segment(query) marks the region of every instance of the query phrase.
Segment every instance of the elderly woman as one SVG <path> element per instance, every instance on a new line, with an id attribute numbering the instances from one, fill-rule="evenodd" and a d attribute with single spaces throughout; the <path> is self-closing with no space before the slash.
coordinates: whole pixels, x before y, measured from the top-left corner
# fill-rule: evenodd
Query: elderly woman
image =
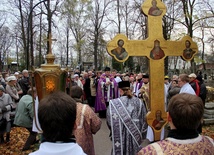
<path id="1" fill-rule="evenodd" d="M 4 134 L 6 131 L 6 142 L 9 142 L 10 140 L 10 132 L 11 128 L 10 115 L 11 107 L 12 103 L 13 103 L 11 98 L 10 95 L 4 93 L 5 91 L 4 87 L 1 84 L 0 86 L 0 120 L 1 122 L 5 121 L 5 123 L 1 124 L 0 127 L 0 143 L 4 143 L 5 142 L 4 139 Z"/>
<path id="2" fill-rule="evenodd" d="M 21 92 L 19 92 L 16 87 L 17 79 L 15 76 L 9 76 L 7 79 L 8 83 L 7 81 L 6 89 L 6 93 L 7 93 L 11 96 L 13 103 L 14 101 L 13 108 L 15 109 L 20 98 L 19 97 L 19 93 L 23 93 Z M 21 89 L 20 91 L 22 91 Z"/>

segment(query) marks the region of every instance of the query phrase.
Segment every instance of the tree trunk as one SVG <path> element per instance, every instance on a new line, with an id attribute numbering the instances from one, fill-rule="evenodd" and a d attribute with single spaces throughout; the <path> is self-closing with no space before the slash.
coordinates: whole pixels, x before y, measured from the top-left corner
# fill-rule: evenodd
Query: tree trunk
<path id="1" fill-rule="evenodd" d="M 67 27 L 66 30 L 67 31 L 66 34 L 66 42 L 67 40 L 66 45 L 66 58 L 67 56 L 66 62 L 66 66 L 68 66 L 68 62 L 69 52 L 69 27 Z"/>
<path id="2" fill-rule="evenodd" d="M 47 39 L 51 39 L 53 38 L 49 38 L 49 35 L 53 34 L 52 33 L 51 24 L 52 14 L 50 8 L 50 0 L 47 0 L 47 9 L 48 15 L 47 13 L 48 26 L 48 30 Z M 50 50 L 51 52 L 51 48 L 49 42 L 51 40 L 47 41 L 47 54 L 48 54 Z"/>
<path id="3" fill-rule="evenodd" d="M 42 62 L 42 44 L 41 46 L 42 40 L 42 13 L 40 16 L 40 29 L 39 42 L 39 68 L 41 66 Z"/>
<path id="4" fill-rule="evenodd" d="M 98 34 L 96 30 L 95 31 L 94 45 L 94 65 L 96 72 L 98 68 L 97 67 L 97 60 L 98 46 Z M 96 29 L 96 28 L 95 27 L 95 29 Z"/>
<path id="5" fill-rule="evenodd" d="M 30 36 L 30 57 L 31 61 L 30 65 L 31 67 L 34 66 L 34 54 L 33 50 L 34 52 L 33 43 L 33 16 L 31 13 L 30 17 L 29 21 L 30 19 L 29 23 L 31 24 L 29 24 Z M 33 8 L 33 0 L 31 0 L 30 3 L 30 10 L 34 9 Z"/>
<path id="6" fill-rule="evenodd" d="M 120 13 L 120 0 L 117 0 L 117 9 L 118 23 L 118 33 L 121 33 L 121 26 Z"/>
<path id="7" fill-rule="evenodd" d="M 22 12 L 22 0 L 19 0 L 19 9 L 21 21 L 21 32 L 22 36 L 23 46 L 25 52 L 24 56 L 26 67 L 27 70 L 29 65 L 28 60 L 29 60 L 28 58 L 29 52 L 28 54 L 29 49 L 28 51 L 29 45 L 27 45 L 26 40 L 25 29 L 24 22 L 24 18 Z"/>

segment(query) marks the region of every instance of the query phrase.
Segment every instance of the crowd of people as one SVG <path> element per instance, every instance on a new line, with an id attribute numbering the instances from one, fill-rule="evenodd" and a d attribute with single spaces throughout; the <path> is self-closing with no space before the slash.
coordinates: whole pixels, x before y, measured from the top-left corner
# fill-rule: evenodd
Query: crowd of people
<path id="1" fill-rule="evenodd" d="M 174 75 L 170 77 L 166 75 L 163 81 L 165 101 L 165 111 L 168 112 L 167 124 L 170 128 L 166 136 L 166 132 L 161 131 L 161 135 L 160 139 L 168 138 L 163 141 L 154 143 L 154 138 L 151 139 L 153 130 L 147 123 L 146 119 L 146 115 L 151 109 L 149 97 L 152 92 L 149 88 L 149 74 L 145 73 L 139 73 L 137 74 L 128 72 L 121 74 L 109 67 L 105 67 L 104 71 L 87 71 L 81 72 L 77 69 L 70 75 L 66 78 L 66 90 L 63 92 L 54 92 L 40 101 L 38 111 L 38 118 L 42 131 L 42 138 L 38 139 L 37 132 L 32 130 L 35 111 L 33 103 L 37 96 L 36 89 L 31 87 L 31 82 L 27 69 L 10 75 L 8 74 L 0 75 L 1 82 L 0 91 L 0 116 L 1 122 L 7 122 L 0 124 L 0 143 L 10 142 L 10 131 L 13 126 L 26 128 L 29 133 L 29 136 L 24 145 L 22 151 L 30 149 L 32 145 L 40 141 L 40 149 L 32 154 L 61 154 L 71 154 L 69 153 L 95 155 L 94 143 L 92 135 L 97 133 L 101 127 L 101 118 L 106 118 L 106 122 L 110 132 L 109 138 L 112 140 L 112 155 L 159 154 L 159 150 L 163 154 L 171 154 L 168 152 L 172 151 L 177 152 L 182 147 L 187 147 L 189 152 L 195 151 L 199 155 L 203 151 L 211 155 L 214 151 L 214 144 L 212 139 L 199 135 L 202 131 L 202 126 L 203 110 L 206 98 L 206 88 L 201 74 L 186 74 Z M 156 111 L 158 117 L 153 121 L 155 122 L 153 128 L 157 130 L 165 130 L 162 126 L 166 121 L 161 118 L 161 111 Z M 173 144 L 170 149 L 163 146 L 167 144 Z M 146 145 L 142 146 L 141 143 L 148 139 Z M 165 122 L 160 125 L 160 121 Z"/>
<path id="2" fill-rule="evenodd" d="M 0 74 L 0 107 L 1 111 L 0 116 L 1 126 L 5 126 L 0 128 L 0 143 L 10 142 L 10 135 L 11 127 L 16 125 L 14 123 L 15 115 L 17 115 L 16 111 L 18 106 L 18 104 L 21 98 L 25 96 L 28 92 L 30 88 L 30 82 L 29 75 L 27 70 L 23 70 L 21 73 L 17 72 L 13 73 L 15 74 L 3 73 L 5 74 Z M 5 132 L 6 134 L 6 139 L 5 136 Z M 6 123 L 6 127 L 5 125 Z"/>

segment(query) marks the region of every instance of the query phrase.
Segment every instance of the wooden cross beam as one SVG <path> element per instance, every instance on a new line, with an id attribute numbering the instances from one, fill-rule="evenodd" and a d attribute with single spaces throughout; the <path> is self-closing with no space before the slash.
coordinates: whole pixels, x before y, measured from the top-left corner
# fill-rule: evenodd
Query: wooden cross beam
<path id="1" fill-rule="evenodd" d="M 122 62 L 126 61 L 129 56 L 145 56 L 149 59 L 150 89 L 150 105 L 151 111 L 147 115 L 147 122 L 154 132 L 154 137 L 155 141 L 160 140 L 160 136 L 161 130 L 164 126 L 164 125 L 157 131 L 152 125 L 152 124 L 156 117 L 155 116 L 157 111 L 162 111 L 162 117 L 166 123 L 167 121 L 167 115 L 164 108 L 165 104 L 164 97 L 164 59 L 168 56 L 181 56 L 183 60 L 190 61 L 198 51 L 197 44 L 193 42 L 191 37 L 185 35 L 181 40 L 177 41 L 168 41 L 163 38 L 162 25 L 162 19 L 166 11 L 166 7 L 161 0 L 146 0 L 142 6 L 143 11 L 148 17 L 148 31 L 149 37 L 145 40 L 129 40 L 125 35 L 119 34 L 114 37 L 112 41 L 107 44 L 107 50 L 110 55 L 114 57 L 117 61 Z"/>
<path id="2" fill-rule="evenodd" d="M 48 37 L 46 40 L 48 42 L 49 48 L 48 54 L 52 54 L 52 41 L 57 41 L 57 39 L 52 39 L 52 34 L 50 33 L 49 32 Z"/>

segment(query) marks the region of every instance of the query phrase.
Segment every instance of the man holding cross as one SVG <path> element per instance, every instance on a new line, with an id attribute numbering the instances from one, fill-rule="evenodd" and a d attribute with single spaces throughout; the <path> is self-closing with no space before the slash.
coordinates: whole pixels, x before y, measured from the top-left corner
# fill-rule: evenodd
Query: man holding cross
<path id="1" fill-rule="evenodd" d="M 159 80 L 164 78 L 164 59 L 168 56 L 181 56 L 185 60 L 190 61 L 198 51 L 196 43 L 191 40 L 193 39 L 189 36 L 184 36 L 181 40 L 177 41 L 166 40 L 163 36 L 162 19 L 166 12 L 166 7 L 162 0 L 157 0 L 156 1 L 150 0 L 145 0 L 142 6 L 142 11 L 143 9 L 144 14 L 148 16 L 148 38 L 145 40 L 129 40 L 125 35 L 119 34 L 114 37 L 113 40 L 108 43 L 107 48 L 109 55 L 115 56 L 111 52 L 111 50 L 116 49 L 118 40 L 123 40 L 124 44 L 123 47 L 127 50 L 128 56 L 124 60 L 120 60 L 116 58 L 117 61 L 122 62 L 126 61 L 130 56 L 144 56 L 148 58 L 149 62 L 150 86 L 149 84 L 150 96 L 150 104 L 151 108 L 147 115 L 147 122 L 152 129 L 154 133 L 154 141 L 160 140 L 162 128 L 165 126 L 166 122 L 159 131 L 153 127 L 152 124 L 155 119 L 157 109 L 161 111 L 163 120 L 166 121 L 167 117 L 165 110 L 165 104 L 164 87 L 163 80 Z M 190 42 L 192 51 L 196 51 L 190 55 L 187 59 L 183 54 L 183 50 L 187 48 L 185 43 L 188 41 Z M 157 16 L 151 15 L 148 10 L 153 6 L 152 2 L 163 12 Z M 160 50 L 153 50 L 155 43 L 156 48 Z M 155 58 L 153 54 L 158 54 Z"/>
<path id="2" fill-rule="evenodd" d="M 203 116 L 204 109 L 202 100 L 198 96 L 190 94 L 184 93 L 173 96 L 169 103 L 168 110 L 167 120 L 169 123 L 171 129 L 169 132 L 168 137 L 164 140 L 151 144 L 141 149 L 138 155 L 161 155 L 165 154 L 169 155 L 174 154 L 183 154 L 206 155 L 213 155 L 214 149 L 214 141 L 210 137 L 198 135 L 197 129 L 200 123 Z"/>

